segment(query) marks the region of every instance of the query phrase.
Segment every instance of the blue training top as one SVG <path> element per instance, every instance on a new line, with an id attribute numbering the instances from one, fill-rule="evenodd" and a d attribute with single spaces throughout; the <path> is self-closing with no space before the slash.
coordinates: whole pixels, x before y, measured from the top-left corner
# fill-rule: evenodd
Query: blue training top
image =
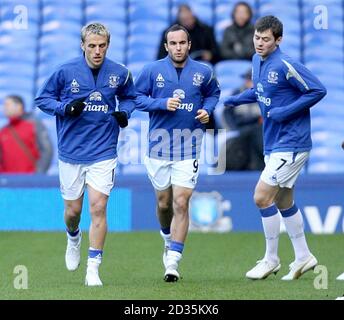
<path id="1" fill-rule="evenodd" d="M 145 66 L 135 81 L 137 92 L 137 109 L 143 111 L 149 112 L 150 121 L 149 128 L 149 157 L 167 160 L 174 160 L 195 159 L 199 158 L 202 139 L 205 127 L 200 121 L 195 119 L 198 109 L 205 109 L 210 116 L 219 100 L 220 92 L 219 85 L 211 68 L 207 65 L 188 58 L 184 67 L 180 73 L 180 78 L 171 59 L 168 55 L 166 58 L 151 63 Z M 167 100 L 173 97 L 179 97 L 181 102 L 177 110 L 173 112 L 167 110 Z"/>
<path id="2" fill-rule="evenodd" d="M 297 152 L 309 151 L 312 147 L 310 123 L 310 108 L 322 99 L 326 94 L 326 89 L 321 83 L 305 66 L 286 55 L 277 47 L 264 61 L 258 54 L 253 55 L 252 62 L 253 66 L 252 71 L 252 76 L 254 87 L 245 91 L 240 94 L 230 97 L 225 101 L 225 105 L 234 106 L 255 102 L 257 101 L 260 107 L 263 118 L 264 154 L 269 154 L 272 152 L 282 152 L 286 151 Z"/>
<path id="3" fill-rule="evenodd" d="M 136 95 L 131 74 L 127 68 L 106 58 L 101 66 L 96 82 L 84 56 L 69 61 L 58 68 L 47 80 L 37 94 L 34 104 L 43 111 L 56 117 L 56 123 L 58 143 L 58 156 L 60 160 L 74 164 L 87 164 L 110 159 L 117 157 L 117 144 L 119 132 L 119 127 L 116 120 L 111 114 L 116 108 L 116 97 L 118 98 L 120 111 L 125 111 L 129 117 L 135 106 L 135 99 Z M 87 103 L 80 117 L 73 117 L 65 114 L 65 106 L 76 99 L 82 99 Z"/>

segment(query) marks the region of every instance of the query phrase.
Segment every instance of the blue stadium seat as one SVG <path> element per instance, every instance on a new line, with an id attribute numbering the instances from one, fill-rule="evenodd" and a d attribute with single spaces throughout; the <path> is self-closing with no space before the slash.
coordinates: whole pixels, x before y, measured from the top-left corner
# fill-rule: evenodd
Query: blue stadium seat
<path id="1" fill-rule="evenodd" d="M 342 62 L 338 61 L 334 61 L 328 60 L 325 58 L 319 57 L 318 60 L 306 61 L 305 62 L 306 67 L 316 75 L 320 77 L 323 75 L 327 77 L 332 77 L 336 79 L 341 82 L 343 82 L 344 72 L 344 66 Z"/>
<path id="2" fill-rule="evenodd" d="M 246 73 L 251 67 L 251 62 L 246 60 L 225 60 L 217 63 L 214 69 L 215 73 L 220 84 L 221 90 L 221 101 L 226 98 L 231 94 L 233 90 L 239 88 L 243 83 L 243 78 L 240 76 Z"/>
<path id="3" fill-rule="evenodd" d="M 271 15 L 275 15 L 282 21 L 283 25 L 283 39 L 281 45 L 281 49 L 287 54 L 293 58 L 301 61 L 301 13 L 299 4 L 299 0 L 295 0 L 284 2 L 273 0 L 263 0 L 259 2 L 259 12 L 260 16 Z"/>
<path id="4" fill-rule="evenodd" d="M 310 173 L 339 173 L 344 172 L 344 159 L 338 159 L 338 161 L 328 161 L 326 158 L 324 161 L 320 161 L 314 160 L 311 157 L 309 160 L 308 167 L 307 171 Z"/>
<path id="5" fill-rule="evenodd" d="M 0 77 L 2 77 L 11 76 L 21 78 L 28 78 L 32 81 L 35 75 L 36 69 L 36 68 L 35 64 L 25 62 L 11 58 L 12 59 L 7 59 L 6 62 L 2 62 L 3 60 L 0 63 Z"/>
<path id="6" fill-rule="evenodd" d="M 133 63 L 128 62 L 127 66 L 128 68 L 131 72 L 133 76 L 134 81 L 137 76 L 142 70 L 142 69 L 146 63 L 145 61 L 139 61 L 137 62 L 131 62 Z"/>
<path id="7" fill-rule="evenodd" d="M 308 166 L 308 170 L 310 173 L 323 172 L 344 172 L 344 153 L 341 148 L 341 144 L 343 140 L 344 131 L 342 131 L 342 134 L 330 133 L 325 131 L 321 133 L 316 132 L 312 134 L 314 147 L 311 152 Z M 321 136 L 322 140 L 323 138 L 322 144 L 316 140 Z"/>
<path id="8" fill-rule="evenodd" d="M 129 48 L 127 54 L 127 59 L 128 63 L 145 62 L 150 62 L 154 60 L 155 60 L 157 49 L 156 47 L 147 46 L 143 47 L 144 46 L 137 47 L 133 47 Z"/>
<path id="9" fill-rule="evenodd" d="M 143 20 L 139 21 L 131 22 L 129 26 L 129 32 L 127 54 L 127 63 L 129 64 L 137 62 L 142 62 L 144 61 L 149 62 L 155 60 L 160 42 L 161 35 L 164 29 L 168 26 L 166 21 L 157 21 L 153 24 L 145 22 Z"/>
<path id="10" fill-rule="evenodd" d="M 85 0 L 85 11 L 86 23 L 91 22 L 105 22 L 106 21 L 111 22 L 126 23 L 127 17 L 126 4 L 126 0 L 116 0 L 116 3 L 112 0 L 101 1 L 97 0 Z"/>
<path id="11" fill-rule="evenodd" d="M 216 75 L 219 76 L 223 76 L 231 75 L 240 76 L 246 72 L 247 70 L 251 68 L 251 62 L 246 60 L 226 60 L 220 62 L 216 64 L 215 69 Z"/>
<path id="12" fill-rule="evenodd" d="M 329 0 L 324 3 L 319 3 L 318 1 L 310 0 L 308 1 L 303 1 L 303 21 L 304 35 L 303 39 L 304 45 L 304 56 L 306 65 L 310 67 L 310 69 L 318 74 L 326 74 L 335 78 L 340 79 L 344 79 L 344 70 L 343 65 L 344 57 L 344 53 L 343 49 L 344 45 L 344 14 L 342 1 Z M 326 65 L 326 69 L 320 67 Z M 322 17 L 320 13 L 326 14 Z"/>
<path id="13" fill-rule="evenodd" d="M 62 20 L 66 22 L 70 23 L 74 22 L 80 24 L 82 20 L 83 16 L 82 9 L 82 1 L 78 0 L 77 3 L 73 4 L 69 2 L 67 7 L 65 3 L 56 1 L 49 1 L 43 0 L 43 6 L 42 15 L 43 21 L 47 21 Z"/>
<path id="14" fill-rule="evenodd" d="M 142 1 L 129 0 L 129 4 L 128 11 L 129 22 L 145 21 L 150 24 L 154 24 L 157 21 L 163 21 L 168 24 L 170 18 L 169 7 L 169 2 L 166 0 L 162 0 L 154 1 L 154 8 L 152 8 L 152 2 Z"/>

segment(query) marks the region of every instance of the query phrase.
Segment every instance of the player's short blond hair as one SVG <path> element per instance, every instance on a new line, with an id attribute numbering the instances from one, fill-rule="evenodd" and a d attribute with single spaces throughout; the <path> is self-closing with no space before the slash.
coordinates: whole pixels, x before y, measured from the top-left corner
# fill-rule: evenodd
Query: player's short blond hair
<path id="1" fill-rule="evenodd" d="M 84 26 L 81 31 L 81 41 L 84 43 L 86 39 L 87 36 L 91 34 L 96 34 L 101 36 L 105 36 L 107 39 L 108 45 L 110 42 L 110 33 L 108 29 L 102 24 L 101 23 L 93 22 L 94 23 L 90 23 Z"/>

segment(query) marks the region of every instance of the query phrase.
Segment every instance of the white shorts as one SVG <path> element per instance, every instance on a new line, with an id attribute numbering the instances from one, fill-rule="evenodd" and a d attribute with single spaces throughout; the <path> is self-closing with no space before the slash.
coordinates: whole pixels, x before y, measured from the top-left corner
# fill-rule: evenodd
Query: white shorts
<path id="1" fill-rule="evenodd" d="M 114 185 L 115 177 L 115 170 L 117 163 L 117 158 L 90 164 L 71 164 L 59 160 L 59 167 L 60 189 L 64 200 L 76 200 L 82 196 L 86 185 L 90 186 L 94 189 L 104 194 L 109 196 Z"/>
<path id="2" fill-rule="evenodd" d="M 264 157 L 265 167 L 260 177 L 261 180 L 269 185 L 290 188 L 294 186 L 296 180 L 299 175 L 302 168 L 307 160 L 309 156 L 309 152 L 293 153 L 295 152 L 278 152 L 269 154 Z"/>
<path id="3" fill-rule="evenodd" d="M 144 160 L 145 165 L 147 169 L 148 175 L 154 188 L 159 191 L 165 190 L 172 185 L 174 185 L 187 188 L 194 189 L 196 185 L 198 176 L 199 175 L 198 160 L 192 159 L 177 161 L 160 160 L 158 159 L 150 158 L 146 156 Z"/>

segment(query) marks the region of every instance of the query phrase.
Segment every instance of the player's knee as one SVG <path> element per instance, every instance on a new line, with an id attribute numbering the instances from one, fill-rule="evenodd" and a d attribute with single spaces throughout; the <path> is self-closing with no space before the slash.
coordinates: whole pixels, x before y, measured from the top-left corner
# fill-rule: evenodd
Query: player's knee
<path id="1" fill-rule="evenodd" d="M 72 219 L 78 218 L 80 215 L 81 214 L 82 206 L 81 206 L 77 204 L 73 204 L 68 206 L 67 207 L 65 211 L 65 216 L 66 214 L 67 218 Z"/>
<path id="2" fill-rule="evenodd" d="M 171 209 L 171 203 L 166 201 L 159 201 L 158 204 L 158 210 L 162 213 L 169 212 Z"/>
<path id="3" fill-rule="evenodd" d="M 179 213 L 183 213 L 188 212 L 188 202 L 189 204 L 188 198 L 182 195 L 178 196 L 173 199 L 173 205 L 175 212 Z"/>
<path id="4" fill-rule="evenodd" d="M 159 195 L 157 204 L 158 206 L 158 210 L 163 213 L 171 210 L 172 205 L 171 200 L 171 198 L 166 196 L 160 196 Z"/>
<path id="5" fill-rule="evenodd" d="M 257 207 L 262 208 L 266 208 L 270 206 L 271 206 L 272 202 L 270 198 L 266 197 L 263 193 L 259 193 L 257 191 L 254 195 L 254 201 Z"/>
<path id="6" fill-rule="evenodd" d="M 90 210 L 92 217 L 97 218 L 101 218 L 105 216 L 105 211 L 106 213 L 105 207 L 107 207 L 103 204 L 104 203 L 100 201 L 98 202 L 91 203 L 90 208 Z"/>

